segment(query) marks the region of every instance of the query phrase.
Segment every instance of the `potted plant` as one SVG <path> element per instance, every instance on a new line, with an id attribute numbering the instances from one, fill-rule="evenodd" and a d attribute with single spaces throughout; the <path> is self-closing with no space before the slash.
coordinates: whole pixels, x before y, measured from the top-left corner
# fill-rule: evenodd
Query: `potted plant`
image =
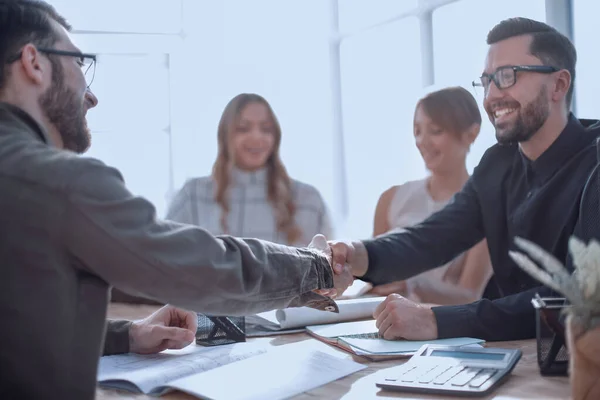
<path id="1" fill-rule="evenodd" d="M 572 274 L 553 256 L 537 245 L 527 240 L 516 237 L 515 244 L 525 252 L 508 252 L 513 260 L 526 272 L 546 286 L 562 294 L 568 299 L 570 306 L 566 308 L 567 317 L 566 321 L 567 345 L 569 352 L 569 371 L 573 400 L 595 400 L 600 399 L 600 243 L 592 239 L 587 245 L 575 237 L 571 237 L 569 241 L 569 250 L 573 258 L 574 270 Z M 532 259 L 536 261 L 545 268 L 541 269 Z"/>

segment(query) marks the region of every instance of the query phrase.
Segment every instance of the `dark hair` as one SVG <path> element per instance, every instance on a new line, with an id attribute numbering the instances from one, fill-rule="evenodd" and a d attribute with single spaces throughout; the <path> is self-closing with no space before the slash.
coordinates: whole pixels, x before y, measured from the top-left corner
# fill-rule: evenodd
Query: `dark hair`
<path id="1" fill-rule="evenodd" d="M 43 1 L 37 0 L 0 0 L 0 89 L 4 88 L 8 75 L 8 63 L 11 57 L 15 56 L 24 45 L 32 43 L 40 47 L 51 47 L 58 39 L 50 21 L 54 20 L 68 30 L 72 28 L 63 17 L 57 13 L 53 6 Z"/>
<path id="2" fill-rule="evenodd" d="M 415 111 L 420 107 L 435 124 L 447 131 L 456 135 L 461 135 L 472 126 L 475 124 L 481 127 L 482 118 L 476 101 L 472 94 L 467 90 L 461 87 L 449 87 L 428 94 L 418 101 Z"/>
<path id="3" fill-rule="evenodd" d="M 542 22 L 520 17 L 503 20 L 499 23 L 488 33 L 487 40 L 487 44 L 490 45 L 509 38 L 524 35 L 530 35 L 532 39 L 529 50 L 530 54 L 541 60 L 544 65 L 553 66 L 562 69 L 568 70 L 571 76 L 571 85 L 566 96 L 567 106 L 570 107 L 575 81 L 575 69 L 577 58 L 576 50 L 573 44 L 569 39 L 554 28 Z"/>

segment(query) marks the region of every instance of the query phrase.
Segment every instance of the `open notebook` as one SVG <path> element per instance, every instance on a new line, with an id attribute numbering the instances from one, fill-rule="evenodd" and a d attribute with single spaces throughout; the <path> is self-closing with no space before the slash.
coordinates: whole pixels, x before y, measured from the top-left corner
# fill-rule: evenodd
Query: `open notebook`
<path id="1" fill-rule="evenodd" d="M 363 365 L 340 357 L 314 347 L 309 349 L 300 349 L 301 343 L 274 347 L 267 347 L 260 344 L 246 343 L 238 343 L 230 345 L 211 347 L 204 347 L 193 344 L 181 350 L 166 351 L 158 354 L 146 355 L 127 354 L 101 357 L 99 365 L 98 380 L 99 386 L 143 393 L 154 396 L 159 396 L 173 390 L 180 390 L 201 399 L 230 399 L 235 400 L 284 399 L 333 381 L 365 368 Z"/>
<path id="2" fill-rule="evenodd" d="M 435 344 L 455 346 L 474 345 L 484 343 L 484 340 L 465 337 L 423 341 L 401 340 L 386 340 L 379 337 L 378 331 L 375 320 L 368 320 L 313 326 L 308 326 L 306 329 L 309 334 L 322 341 L 340 348 L 353 354 L 361 356 L 373 361 L 383 360 L 395 358 L 404 358 L 412 356 L 423 344 Z"/>
<path id="3" fill-rule="evenodd" d="M 275 334 L 289 333 L 303 331 L 306 326 L 313 325 L 328 324 L 337 322 L 354 321 L 364 319 L 371 318 L 375 309 L 386 297 L 364 297 L 362 298 L 339 300 L 336 302 L 339 309 L 339 313 L 318 310 L 307 307 L 302 307 L 282 309 L 258 314 L 253 316 L 246 317 L 246 332 L 247 336 L 265 336 Z"/>

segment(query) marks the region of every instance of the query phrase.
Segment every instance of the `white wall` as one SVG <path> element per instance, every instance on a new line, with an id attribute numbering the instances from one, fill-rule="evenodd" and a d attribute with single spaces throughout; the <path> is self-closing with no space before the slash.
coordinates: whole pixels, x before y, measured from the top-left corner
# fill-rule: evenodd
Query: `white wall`
<path id="1" fill-rule="evenodd" d="M 600 55 L 598 48 L 597 18 L 600 13 L 600 2 L 596 1 L 580 0 L 574 0 L 574 13 L 573 18 L 575 22 L 574 37 L 575 43 L 578 53 L 578 62 L 576 72 L 576 99 L 577 115 L 582 118 L 600 119 L 600 104 L 599 100 L 600 88 Z"/>

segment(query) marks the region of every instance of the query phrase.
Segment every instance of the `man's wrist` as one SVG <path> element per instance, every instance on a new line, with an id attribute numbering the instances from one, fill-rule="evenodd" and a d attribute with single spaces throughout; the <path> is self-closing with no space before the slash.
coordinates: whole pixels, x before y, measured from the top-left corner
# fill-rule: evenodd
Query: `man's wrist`
<path id="1" fill-rule="evenodd" d="M 434 340 L 439 338 L 438 337 L 438 332 L 437 319 L 435 314 L 431 308 L 429 307 L 424 307 L 429 315 L 430 320 L 432 321 L 431 330 L 431 336 Z"/>
<path id="2" fill-rule="evenodd" d="M 131 351 L 130 345 L 131 343 L 131 328 L 132 322 L 125 320 L 107 320 L 107 327 L 105 339 L 105 344 L 103 354 L 106 355 L 127 353 Z"/>
<path id="3" fill-rule="evenodd" d="M 367 273 L 369 261 L 367 249 L 362 241 L 353 241 L 352 244 L 354 248 L 354 252 L 352 266 L 352 273 L 354 276 L 359 278 L 364 276 Z"/>
<path id="4" fill-rule="evenodd" d="M 438 339 L 467 336 L 475 337 L 476 333 L 472 332 L 472 314 L 469 309 L 468 305 L 456 305 L 452 306 L 437 306 L 431 307 L 436 322 L 437 332 Z"/>
<path id="5" fill-rule="evenodd" d="M 307 257 L 312 267 L 317 279 L 317 285 L 316 289 L 329 289 L 334 287 L 334 282 L 333 278 L 334 274 L 330 259 L 325 252 L 319 249 L 318 248 L 307 248 L 298 248 L 297 251 Z"/>
<path id="6" fill-rule="evenodd" d="M 135 322 L 137 321 L 132 321 L 132 322 L 129 327 L 128 332 L 129 330 L 128 339 L 129 347 L 129 351 L 135 353 L 136 351 L 136 346 L 135 348 L 136 343 L 137 331 L 139 329 L 139 325 Z"/>

